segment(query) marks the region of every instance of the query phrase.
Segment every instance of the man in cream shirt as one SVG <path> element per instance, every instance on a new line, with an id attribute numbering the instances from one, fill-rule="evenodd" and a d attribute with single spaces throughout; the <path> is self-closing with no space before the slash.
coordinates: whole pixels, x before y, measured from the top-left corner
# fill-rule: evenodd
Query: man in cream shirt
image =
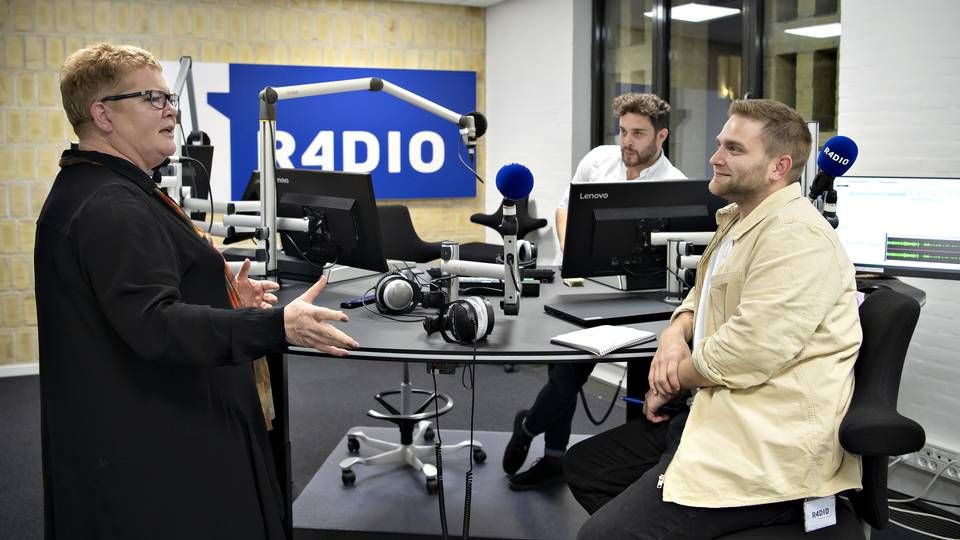
<path id="1" fill-rule="evenodd" d="M 579 538 L 635 538 L 652 539 L 709 538 L 759 525 L 803 521 L 803 499 L 828 496 L 861 486 L 859 459 L 839 446 L 838 429 L 852 397 L 854 365 L 862 338 L 857 308 L 854 269 L 832 228 L 801 193 L 798 180 L 812 143 L 803 118 L 787 106 L 771 100 L 734 101 L 711 162 L 715 172 L 709 190 L 733 203 L 717 212 L 718 228 L 698 267 L 697 282 L 663 333 L 651 367 L 643 418 L 594 437 L 570 449 L 565 460 L 565 476 L 577 500 L 592 514 L 581 530 Z M 670 412 L 686 390 L 698 389 L 688 412 Z"/>

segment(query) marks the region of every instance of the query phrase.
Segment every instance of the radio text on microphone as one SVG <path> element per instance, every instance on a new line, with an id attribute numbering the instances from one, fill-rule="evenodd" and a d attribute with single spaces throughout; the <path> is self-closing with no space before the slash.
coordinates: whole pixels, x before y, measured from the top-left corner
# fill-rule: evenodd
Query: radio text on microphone
<path id="1" fill-rule="evenodd" d="M 824 146 L 823 153 L 833 161 L 838 163 L 842 165 L 850 165 L 850 159 L 846 158 L 835 152 L 831 151 L 829 147 Z"/>

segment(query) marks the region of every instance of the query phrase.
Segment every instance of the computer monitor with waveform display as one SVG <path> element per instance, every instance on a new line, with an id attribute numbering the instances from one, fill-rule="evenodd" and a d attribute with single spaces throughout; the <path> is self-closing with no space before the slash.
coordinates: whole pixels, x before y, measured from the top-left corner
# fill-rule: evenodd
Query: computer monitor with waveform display
<path id="1" fill-rule="evenodd" d="M 837 192 L 838 235 L 859 273 L 946 279 L 960 279 L 960 178 L 906 177 L 844 177 L 836 178 L 834 186 Z"/>

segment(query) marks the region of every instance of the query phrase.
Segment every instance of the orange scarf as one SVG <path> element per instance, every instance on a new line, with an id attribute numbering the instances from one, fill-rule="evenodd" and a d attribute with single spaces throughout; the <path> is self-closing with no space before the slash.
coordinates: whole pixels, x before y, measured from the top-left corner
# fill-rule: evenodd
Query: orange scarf
<path id="1" fill-rule="evenodd" d="M 268 367 L 265 356 L 255 360 L 252 365 L 259 398 L 267 429 L 272 430 L 272 422 L 276 416 Z M 171 208 L 174 212 L 188 223 L 190 227 L 196 231 L 198 235 L 210 245 L 212 249 L 216 249 L 213 244 L 212 237 L 194 224 L 190 218 L 177 203 L 170 198 L 161 188 L 154 188 L 154 194 Z M 240 296 L 235 284 L 236 280 L 225 259 L 224 261 L 224 273 L 228 295 L 232 308 L 237 309 L 242 308 Z M 218 254 L 222 255 L 218 250 Z"/>

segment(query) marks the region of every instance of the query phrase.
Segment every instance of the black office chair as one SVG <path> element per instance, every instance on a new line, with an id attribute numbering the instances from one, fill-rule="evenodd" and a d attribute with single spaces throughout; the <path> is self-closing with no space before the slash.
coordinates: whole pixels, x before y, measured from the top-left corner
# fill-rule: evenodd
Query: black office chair
<path id="1" fill-rule="evenodd" d="M 448 395 L 427 390 L 413 388 L 409 376 L 408 362 L 403 362 L 401 388 L 378 393 L 374 398 L 387 412 L 371 409 L 366 412 L 369 417 L 394 423 L 399 428 L 400 442 L 386 441 L 370 437 L 361 431 L 348 432 L 347 445 L 349 453 L 354 455 L 340 461 L 341 479 L 345 486 L 353 485 L 357 479 L 352 467 L 356 465 L 407 465 L 421 472 L 424 478 L 427 492 L 431 494 L 438 492 L 437 468 L 429 463 L 425 463 L 420 459 L 435 454 L 435 447 L 431 442 L 435 436 L 430 420 L 447 413 L 453 408 L 453 400 Z M 414 229 L 408 208 L 401 205 L 378 206 L 385 258 L 416 262 L 428 262 L 440 258 L 440 242 L 427 242 L 422 240 Z M 455 444 L 442 445 L 444 452 L 473 447 L 473 460 L 477 463 L 485 462 L 486 454 L 479 442 L 466 440 Z M 380 453 L 363 458 L 358 455 L 363 445 Z M 413 402 L 416 397 L 423 398 L 418 404 Z"/>
<path id="2" fill-rule="evenodd" d="M 862 490 L 845 493 L 850 505 L 837 503 L 837 525 L 805 533 L 802 524 L 794 524 L 755 528 L 721 536 L 722 540 L 769 539 L 869 539 L 871 528 L 882 529 L 888 524 L 887 479 L 889 457 L 911 453 L 919 450 L 925 445 L 925 432 L 918 423 L 899 414 L 896 409 L 903 364 L 919 315 L 920 307 L 917 301 L 907 295 L 891 290 L 878 290 L 868 295 L 860 307 L 863 341 L 855 367 L 855 387 L 851 405 L 840 426 L 839 437 L 844 449 L 861 456 L 863 468 Z"/>
<path id="3" fill-rule="evenodd" d="M 428 242 L 421 239 L 414 227 L 408 207 L 402 205 L 377 205 L 380 223 L 383 249 L 385 258 L 423 263 L 435 260 L 440 258 L 441 242 Z"/>
<path id="4" fill-rule="evenodd" d="M 518 230 L 517 239 L 523 239 L 529 233 L 535 230 L 545 227 L 548 223 L 546 219 L 538 218 L 530 215 L 530 204 L 529 197 L 516 201 L 516 212 L 518 224 Z M 493 214 L 489 214 L 475 213 L 470 218 L 471 222 L 483 225 L 492 228 L 496 230 L 502 220 L 502 203 Z"/>
<path id="5" fill-rule="evenodd" d="M 476 242 L 462 244 L 460 248 L 461 259 L 483 262 L 497 263 L 502 259 L 503 251 L 502 245 Z M 517 240 L 523 240 L 526 235 L 538 229 L 545 227 L 548 223 L 546 219 L 535 218 L 530 214 L 532 202 L 527 198 L 516 201 L 516 210 L 518 225 Z M 470 216 L 470 221 L 497 230 L 502 220 L 502 203 L 493 214 L 476 213 Z"/>

